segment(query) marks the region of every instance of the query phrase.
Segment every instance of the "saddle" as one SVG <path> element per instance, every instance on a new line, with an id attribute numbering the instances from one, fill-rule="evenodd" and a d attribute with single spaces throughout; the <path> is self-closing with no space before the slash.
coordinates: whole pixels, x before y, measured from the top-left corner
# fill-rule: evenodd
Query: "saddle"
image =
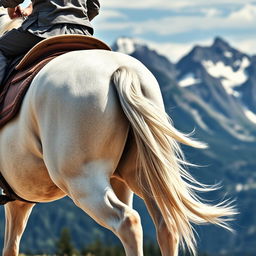
<path id="1" fill-rule="evenodd" d="M 42 41 L 36 45 L 29 51 L 13 69 L 5 80 L 6 82 L 1 86 L 0 97 L 0 129 L 9 121 L 16 116 L 19 111 L 23 98 L 33 79 L 40 70 L 51 60 L 58 56 L 71 51 L 80 50 L 88 50 L 97 49 L 112 50 L 105 43 L 91 36 L 75 35 L 63 35 L 59 36 L 56 36 Z"/>
<path id="2" fill-rule="evenodd" d="M 42 41 L 33 47 L 21 60 L 18 64 L 13 67 L 11 72 L 8 72 L 8 77 L 4 79 L 6 81 L 0 90 L 0 129 L 8 122 L 16 116 L 19 111 L 23 99 L 33 79 L 44 66 L 56 57 L 68 52 L 78 50 L 89 50 L 96 49 L 111 50 L 111 48 L 101 41 L 91 36 L 75 35 L 62 35 L 49 38 Z M 27 201 L 16 195 L 0 173 L 0 186 L 4 191 L 4 195 L 0 195 L 0 205 L 15 200 Z"/>

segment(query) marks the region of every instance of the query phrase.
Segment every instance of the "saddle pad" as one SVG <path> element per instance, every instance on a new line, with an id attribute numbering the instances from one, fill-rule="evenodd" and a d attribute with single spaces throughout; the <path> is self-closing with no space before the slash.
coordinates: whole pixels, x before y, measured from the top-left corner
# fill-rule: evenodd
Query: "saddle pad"
<path id="1" fill-rule="evenodd" d="M 0 90 L 0 129 L 17 114 L 21 105 L 24 96 L 29 86 L 33 79 L 36 75 L 49 61 L 58 56 L 64 53 L 76 50 L 87 50 L 96 49 L 111 50 L 105 43 L 95 38 L 90 36 L 76 35 L 63 35 L 59 36 L 55 36 L 44 40 L 39 43 L 32 48 L 22 59 L 11 74 L 4 86 Z"/>
<path id="2" fill-rule="evenodd" d="M 0 129 L 17 114 L 20 108 L 23 98 L 33 79 L 40 70 L 50 61 L 56 57 L 64 53 L 65 52 L 59 52 L 45 58 L 42 60 L 22 71 L 21 72 L 15 71 L 7 81 L 4 86 L 1 92 L 0 97 Z"/>

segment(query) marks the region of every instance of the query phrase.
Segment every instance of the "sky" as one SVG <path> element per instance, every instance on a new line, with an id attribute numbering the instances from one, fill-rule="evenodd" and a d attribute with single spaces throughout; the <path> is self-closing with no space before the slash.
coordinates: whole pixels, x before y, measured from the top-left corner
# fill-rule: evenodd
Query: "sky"
<path id="1" fill-rule="evenodd" d="M 180 57 L 188 52 L 195 44 L 206 45 L 210 45 L 215 37 L 219 36 L 226 40 L 233 46 L 249 54 L 256 54 L 256 1 L 246 0 L 165 0 L 106 0 L 101 2 L 101 8 L 100 13 L 93 21 L 93 25 L 95 29 L 95 36 L 111 45 L 118 37 L 123 36 L 134 38 L 147 43 L 151 46 L 160 50 L 160 52 L 165 52 L 173 62 L 177 61 Z"/>

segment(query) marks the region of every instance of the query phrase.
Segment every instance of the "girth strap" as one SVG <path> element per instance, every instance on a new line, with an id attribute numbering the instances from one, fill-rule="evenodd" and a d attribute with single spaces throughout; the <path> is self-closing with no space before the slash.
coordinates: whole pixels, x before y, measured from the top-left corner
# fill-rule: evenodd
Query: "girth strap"
<path id="1" fill-rule="evenodd" d="M 0 172 L 0 188 L 2 188 L 4 193 L 3 195 L 0 195 L 0 205 L 3 205 L 9 202 L 17 200 L 29 203 L 37 203 L 35 202 L 29 201 L 22 198 L 17 195 L 6 181 L 2 174 Z"/>

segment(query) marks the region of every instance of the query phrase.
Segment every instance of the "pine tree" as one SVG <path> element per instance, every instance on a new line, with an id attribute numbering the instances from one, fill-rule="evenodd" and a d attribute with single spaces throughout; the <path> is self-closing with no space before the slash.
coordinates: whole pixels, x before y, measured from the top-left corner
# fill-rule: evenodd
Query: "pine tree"
<path id="1" fill-rule="evenodd" d="M 71 256 L 78 255 L 78 253 L 74 246 L 73 245 L 71 239 L 70 233 L 68 228 L 63 228 L 61 232 L 61 234 L 59 239 L 56 243 L 56 254 L 62 256 Z"/>

